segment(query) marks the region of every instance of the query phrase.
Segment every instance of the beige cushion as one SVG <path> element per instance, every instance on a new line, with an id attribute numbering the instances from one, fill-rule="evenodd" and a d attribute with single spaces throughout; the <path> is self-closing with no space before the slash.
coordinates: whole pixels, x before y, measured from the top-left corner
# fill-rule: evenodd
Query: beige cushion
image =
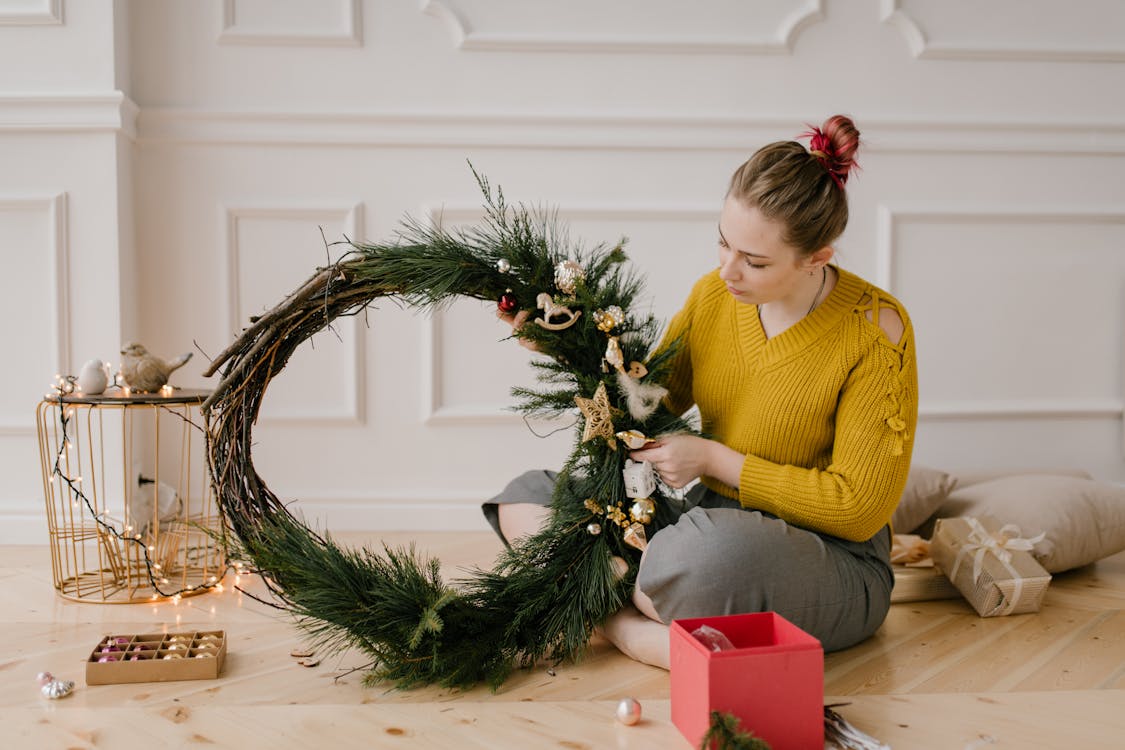
<path id="1" fill-rule="evenodd" d="M 923 466 L 913 465 L 910 470 L 906 484 L 899 503 L 892 517 L 891 524 L 895 534 L 906 534 L 912 532 L 926 521 L 946 499 L 958 482 L 946 472 Z"/>
<path id="2" fill-rule="evenodd" d="M 1045 532 L 1045 539 L 1036 545 L 1033 555 L 1046 570 L 1055 573 L 1082 566 L 1125 549 L 1125 487 L 1076 477 L 1028 474 L 995 479 L 955 489 L 935 514 L 935 518 L 990 515 L 1002 523 L 1018 525 L 1025 539 Z"/>
<path id="3" fill-rule="evenodd" d="M 966 470 L 958 471 L 956 475 L 956 484 L 959 489 L 975 484 L 1015 475 L 1040 474 L 1067 476 L 1086 479 L 1093 479 L 1089 473 L 1080 468 L 1058 468 L 986 469 Z"/>

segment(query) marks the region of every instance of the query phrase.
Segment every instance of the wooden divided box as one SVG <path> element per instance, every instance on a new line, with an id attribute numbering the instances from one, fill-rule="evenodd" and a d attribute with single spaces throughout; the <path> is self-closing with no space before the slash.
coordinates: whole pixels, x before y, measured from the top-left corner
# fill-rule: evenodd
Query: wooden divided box
<path id="1" fill-rule="evenodd" d="M 221 672 L 226 652 L 225 631 L 195 631 L 175 633 L 108 635 L 101 640 L 89 655 L 86 664 L 86 681 L 88 685 L 173 681 L 217 678 Z"/>

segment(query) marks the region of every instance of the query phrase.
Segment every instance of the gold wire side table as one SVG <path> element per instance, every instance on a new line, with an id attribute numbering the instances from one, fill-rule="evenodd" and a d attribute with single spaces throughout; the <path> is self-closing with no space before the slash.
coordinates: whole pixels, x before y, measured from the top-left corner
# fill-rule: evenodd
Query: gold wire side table
<path id="1" fill-rule="evenodd" d="M 37 423 L 54 583 L 60 596 L 80 602 L 129 603 L 200 594 L 220 586 L 227 565 L 216 535 L 222 528 L 209 481 L 200 407 L 210 392 L 166 388 L 159 393 L 132 393 L 122 388 L 112 388 L 97 397 L 77 394 L 48 395 L 37 407 Z"/>

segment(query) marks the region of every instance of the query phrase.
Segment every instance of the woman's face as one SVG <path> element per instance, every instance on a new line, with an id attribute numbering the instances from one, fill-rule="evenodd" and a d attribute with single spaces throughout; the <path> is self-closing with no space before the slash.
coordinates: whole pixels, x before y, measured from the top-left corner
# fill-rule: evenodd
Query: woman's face
<path id="1" fill-rule="evenodd" d="M 719 242 L 720 278 L 726 283 L 727 289 L 740 303 L 759 305 L 786 298 L 799 292 L 799 286 L 815 263 L 811 257 L 802 257 L 795 248 L 785 243 L 782 239 L 784 228 L 781 223 L 767 218 L 755 207 L 749 206 L 729 196 L 724 203 L 719 222 Z"/>

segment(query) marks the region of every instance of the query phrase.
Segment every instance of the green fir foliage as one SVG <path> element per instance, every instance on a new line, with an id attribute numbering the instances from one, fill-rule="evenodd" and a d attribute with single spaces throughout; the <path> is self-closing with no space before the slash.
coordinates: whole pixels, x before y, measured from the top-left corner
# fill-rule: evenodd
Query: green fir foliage
<path id="1" fill-rule="evenodd" d="M 742 731 L 737 717 L 729 713 L 716 711 L 712 711 L 710 715 L 711 722 L 708 730 L 701 741 L 700 750 L 771 750 L 771 746 L 766 742 L 750 733 Z"/>
<path id="2" fill-rule="evenodd" d="M 301 342 L 339 316 L 354 315 L 382 296 L 431 311 L 458 296 L 494 301 L 509 290 L 533 318 L 514 334 L 531 342 L 547 357 L 535 363 L 542 388 L 513 388 L 519 410 L 528 415 L 576 414 L 575 396 L 591 397 L 601 383 L 608 387 L 615 431 L 637 429 L 649 435 L 690 431 L 689 426 L 662 406 L 642 420 L 630 416 L 613 369 L 603 363 L 609 334 L 596 328 L 594 312 L 616 304 L 626 312 L 625 322 L 610 333 L 618 337 L 626 360 L 644 362 L 649 370 L 644 382 L 662 382 L 668 373 L 675 345 L 654 353 L 661 325 L 650 316 L 639 316 L 632 310 L 644 284 L 627 266 L 624 241 L 587 250 L 570 241 L 554 214 L 506 204 L 504 196 L 474 171 L 485 198 L 486 217 L 480 225 L 456 231 L 408 219 L 394 242 L 383 244 L 348 242 L 349 252 L 258 321 L 223 356 L 225 378 L 205 408 L 212 444 L 209 460 L 227 523 L 237 537 L 233 552 L 253 562 L 281 604 L 321 649 L 357 649 L 373 659 L 368 680 L 406 688 L 427 684 L 466 688 L 483 681 L 496 689 L 515 667 L 579 657 L 594 630 L 626 602 L 640 553 L 623 542 L 621 526 L 586 507 L 589 498 L 604 508 L 629 508 L 621 472 L 628 451 L 603 439 L 581 442 L 583 419 L 577 419 L 573 452 L 559 475 L 549 521 L 541 532 L 504 551 L 492 569 L 469 571 L 466 578 L 445 583 L 436 560 L 424 560 L 412 549 L 351 550 L 308 528 L 265 488 L 249 462 L 250 432 L 265 386 Z M 536 296 L 544 291 L 582 316 L 567 330 L 549 330 L 534 324 Z M 555 267 L 567 258 L 578 262 L 586 274 L 571 296 L 563 293 L 555 284 Z M 630 568 L 623 578 L 616 577 L 612 557 L 624 557 Z M 657 524 L 668 517 L 667 501 L 657 494 Z M 603 534 L 587 533 L 590 522 L 600 523 Z M 502 260 L 511 268 L 507 274 L 498 270 Z"/>

